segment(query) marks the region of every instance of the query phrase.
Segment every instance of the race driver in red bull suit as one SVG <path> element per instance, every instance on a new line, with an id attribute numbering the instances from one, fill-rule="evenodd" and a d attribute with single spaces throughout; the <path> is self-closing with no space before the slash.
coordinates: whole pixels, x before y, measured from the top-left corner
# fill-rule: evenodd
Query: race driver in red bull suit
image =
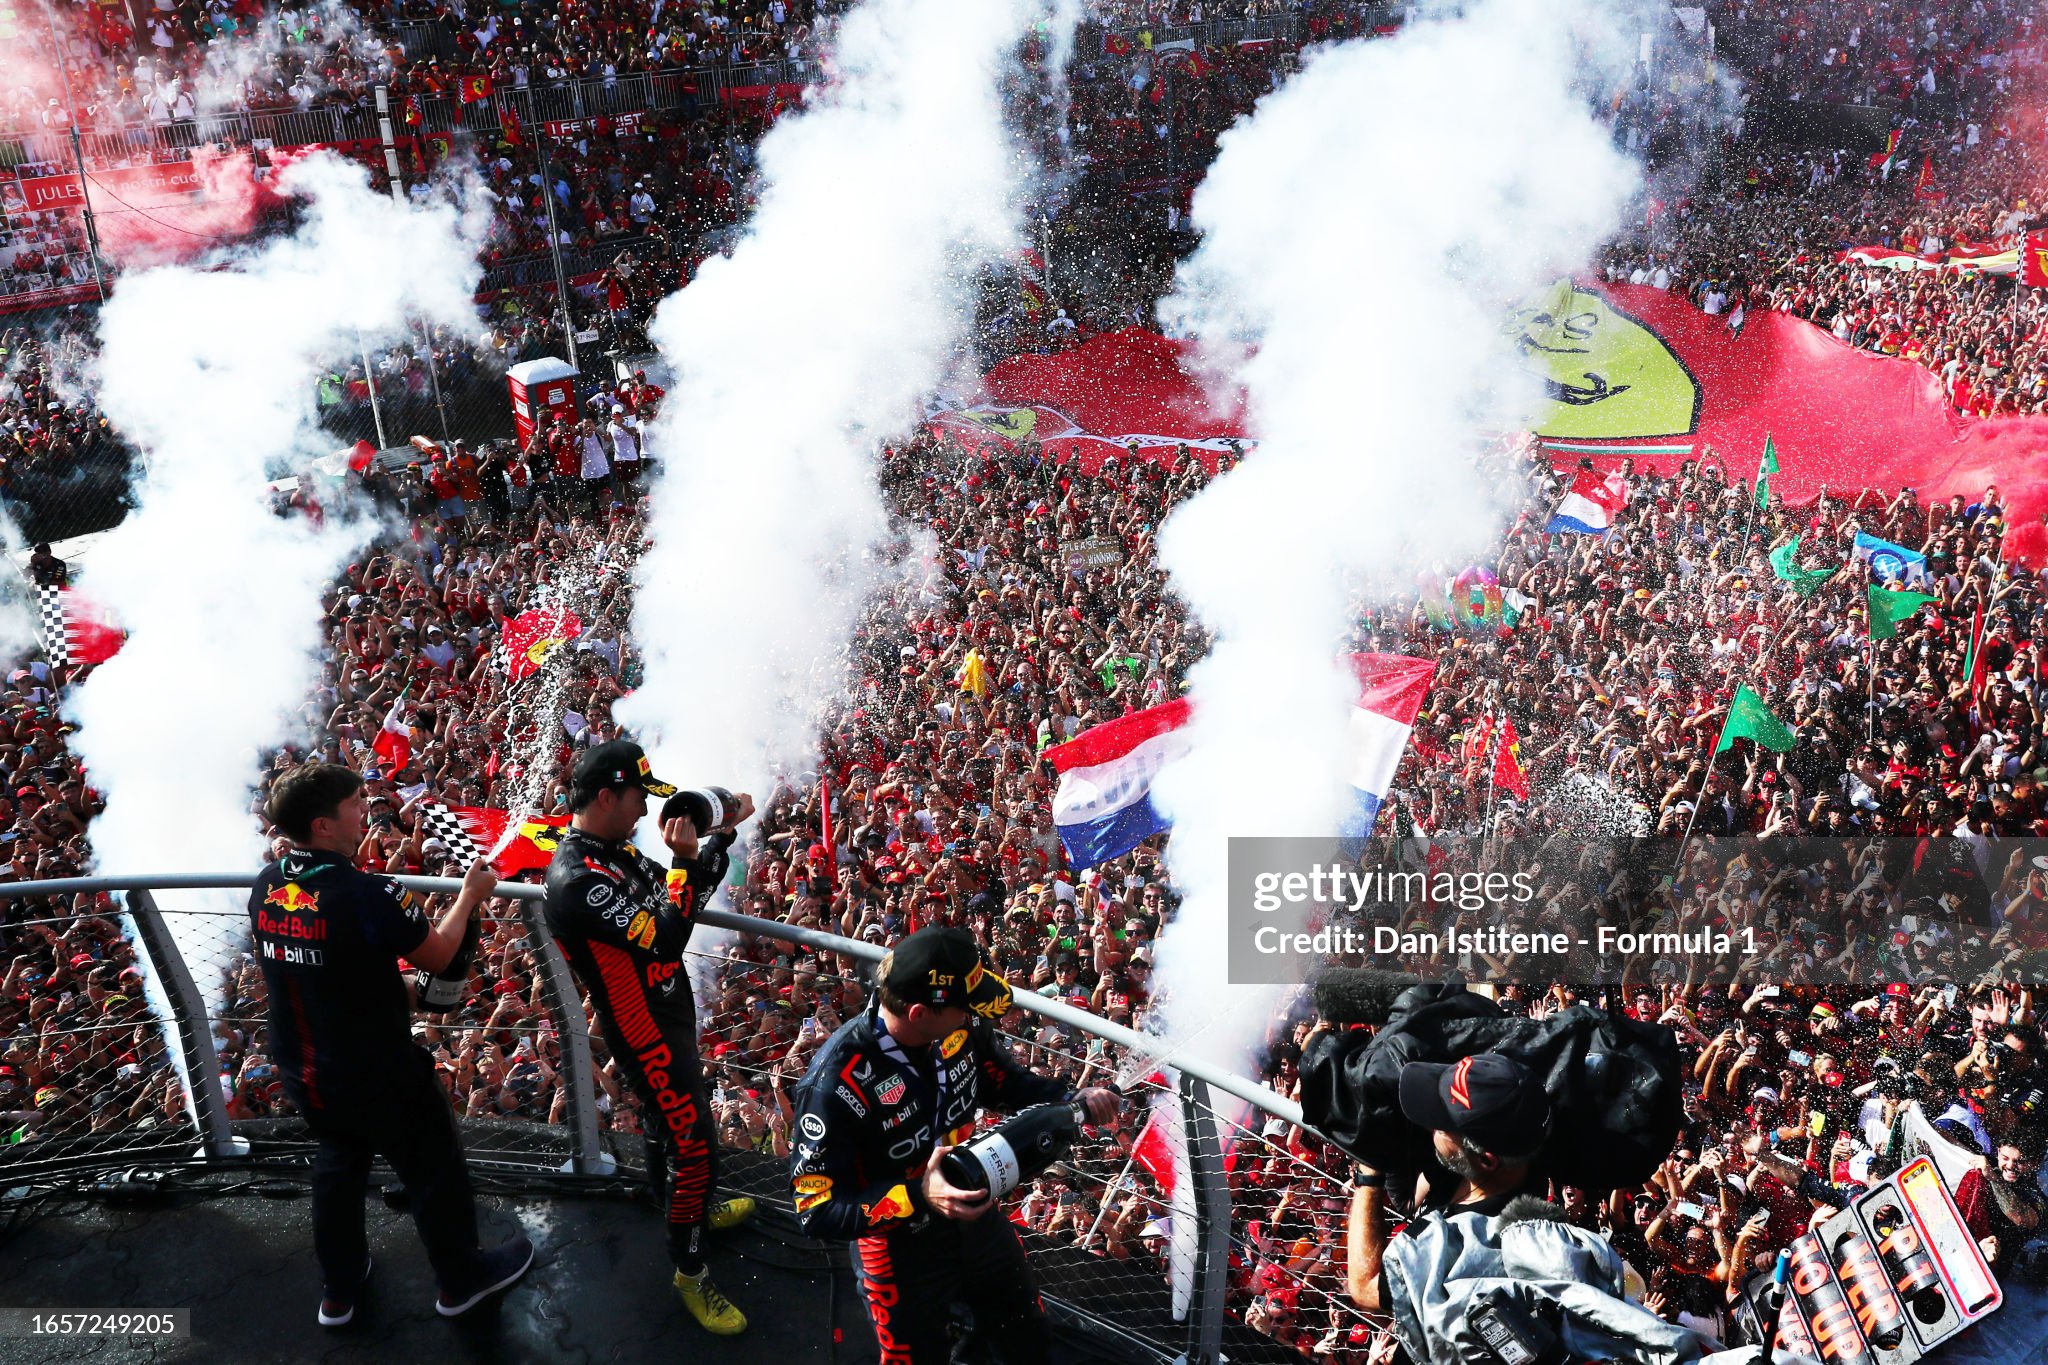
<path id="1" fill-rule="evenodd" d="M 571 826 L 560 840 L 546 876 L 545 914 L 549 929 L 588 994 L 619 1074 L 639 1098 L 647 1142 L 649 1178 L 665 1204 L 675 1289 L 694 1318 L 715 1335 L 743 1332 L 747 1319 L 708 1279 L 702 1232 L 734 1227 L 754 1210 L 754 1201 L 743 1197 L 714 1202 L 717 1146 L 698 1050 L 698 1029 L 685 954 L 697 910 L 724 878 L 735 827 L 754 813 L 751 798 L 741 794 L 725 826 L 698 831 L 674 785 L 657 780 L 640 745 L 619 739 L 586 750 L 571 770 Z M 665 870 L 627 842 L 647 811 L 649 795 L 666 798 L 660 830 L 674 862 Z"/>
<path id="2" fill-rule="evenodd" d="M 1017 1233 L 987 1192 L 957 1189 L 940 1174 L 938 1157 L 971 1134 L 976 1115 L 984 1105 L 1008 1111 L 1076 1097 L 1066 1083 L 1038 1076 L 1018 1065 L 991 1029 L 1011 1008 L 1010 986 L 983 963 L 973 937 L 961 928 L 931 927 L 907 937 L 879 964 L 879 988 L 866 1011 L 843 1025 L 819 1052 L 797 1090 L 791 1179 L 801 1231 L 812 1237 L 856 1239 L 863 1292 L 884 1365 L 946 1365 L 950 1352 L 946 1328 L 956 1298 L 972 1308 L 978 1335 L 1012 1365 L 1045 1360 L 1048 1346 L 1043 1313 Z M 1078 1093 L 1094 1123 L 1107 1123 L 1119 1104 L 1114 1092 L 1092 1087 Z"/>

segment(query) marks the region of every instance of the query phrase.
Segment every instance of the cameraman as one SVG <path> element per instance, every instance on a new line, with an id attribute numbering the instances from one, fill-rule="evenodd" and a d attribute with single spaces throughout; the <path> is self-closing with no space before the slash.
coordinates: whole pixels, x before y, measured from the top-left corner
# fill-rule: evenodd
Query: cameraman
<path id="1" fill-rule="evenodd" d="M 431 925 L 415 896 L 388 878 L 361 873 L 350 861 L 364 839 L 365 785 L 358 774 L 338 764 L 308 763 L 281 775 L 268 797 L 267 816 L 291 843 L 258 877 L 247 902 L 252 939 L 268 995 L 268 1047 L 284 1089 L 318 1141 L 312 1177 L 315 1251 L 327 1286 L 316 1319 L 327 1328 L 349 1324 L 369 1266 L 363 1205 L 373 1156 L 382 1155 L 400 1178 L 441 1289 L 436 1311 L 457 1317 L 521 1278 L 533 1259 L 532 1244 L 521 1234 L 486 1252 L 478 1250 L 476 1211 L 450 1103 L 435 1074 L 433 1059 L 411 1036 L 411 1002 L 395 959 L 438 973 L 455 958 L 474 912 L 496 884 L 488 861 L 473 865 L 452 908 Z"/>
<path id="2" fill-rule="evenodd" d="M 1457 1212 L 1496 1217 L 1516 1195 L 1545 1191 L 1531 1163 L 1550 1131 L 1550 1103 L 1541 1083 L 1511 1058 L 1480 1053 L 1449 1064 L 1410 1062 L 1399 1073 L 1399 1101 L 1403 1118 L 1431 1131 L 1436 1168 L 1429 1171 L 1429 1189 L 1403 1235 L 1404 1245 L 1417 1245 L 1428 1222 Z M 1389 1242 L 1384 1176 L 1362 1163 L 1356 1166 L 1348 1232 L 1348 1291 L 1364 1310 L 1391 1313 L 1413 1361 L 1424 1361 L 1429 1353 L 1403 1329 L 1417 1316 L 1415 1302 L 1397 1302 L 1404 1288 L 1419 1288 L 1384 1263 Z"/>
<path id="3" fill-rule="evenodd" d="M 750 1197 L 711 1203 L 716 1173 L 717 1138 L 704 1084 L 694 1003 L 684 959 L 698 907 L 714 893 L 725 875 L 734 827 L 753 814 L 752 798 L 741 794 L 724 825 L 700 831 L 687 809 L 693 796 L 655 778 L 640 745 L 616 739 L 587 749 L 572 769 L 569 801 L 573 816 L 547 871 L 544 910 L 548 926 L 588 995 L 618 1071 L 640 1102 L 650 1182 L 666 1213 L 675 1289 L 694 1318 L 715 1335 L 734 1335 L 746 1329 L 746 1317 L 710 1282 L 701 1241 L 704 1227 L 722 1231 L 743 1221 L 755 1208 Z M 666 871 L 627 842 L 646 812 L 648 794 L 668 798 L 661 814 L 663 839 L 674 857 Z"/>
<path id="4" fill-rule="evenodd" d="M 1021 1068 L 991 1030 L 1011 1007 L 1011 987 L 984 965 L 974 939 L 963 929 L 934 926 L 903 939 L 878 966 L 879 987 L 867 1010 L 835 1031 L 798 1085 L 792 1180 L 800 1228 L 809 1237 L 857 1239 L 863 1291 L 883 1359 L 893 1365 L 943 1365 L 949 1358 L 947 1327 L 952 1300 L 960 1296 L 974 1309 L 977 1330 L 1012 1362 L 1041 1361 L 1049 1348 L 1039 1301 L 1015 1228 L 999 1213 L 987 1218 L 995 1202 L 988 1190 L 969 1192 L 945 1180 L 938 1159 L 969 1136 L 983 1101 L 1007 1110 L 1078 1098 L 1094 1123 L 1108 1123 L 1118 1106 L 1114 1093 L 1097 1087 L 1078 1092 Z"/>

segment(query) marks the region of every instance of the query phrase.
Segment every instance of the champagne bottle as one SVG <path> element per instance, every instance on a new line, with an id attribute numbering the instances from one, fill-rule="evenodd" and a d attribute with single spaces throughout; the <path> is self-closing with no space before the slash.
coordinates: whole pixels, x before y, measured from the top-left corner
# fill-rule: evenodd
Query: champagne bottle
<path id="1" fill-rule="evenodd" d="M 480 940 L 482 911 L 479 907 L 472 909 L 462 938 L 454 956 L 438 974 L 416 967 L 414 977 L 418 1010 L 428 1013 L 445 1013 L 460 1006 L 464 1000 L 472 963 Z"/>
<path id="2" fill-rule="evenodd" d="M 669 800 L 662 813 L 664 820 L 679 814 L 688 814 L 700 838 L 727 824 L 737 810 L 737 804 L 731 792 L 717 786 L 679 792 Z"/>
<path id="3" fill-rule="evenodd" d="M 956 1147 L 942 1158 L 940 1168 L 945 1181 L 969 1193 L 988 1189 L 997 1198 L 1005 1197 L 1024 1182 L 1034 1178 L 1064 1156 L 1087 1116 L 1078 1100 L 1031 1106 L 962 1147 Z"/>

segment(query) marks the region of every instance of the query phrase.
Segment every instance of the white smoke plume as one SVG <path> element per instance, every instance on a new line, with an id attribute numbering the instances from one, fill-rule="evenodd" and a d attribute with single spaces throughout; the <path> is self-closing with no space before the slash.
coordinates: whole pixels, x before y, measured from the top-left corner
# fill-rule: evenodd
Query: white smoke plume
<path id="1" fill-rule="evenodd" d="M 304 4 L 284 4 L 265 12 L 232 37 L 213 40 L 205 46 L 203 64 L 190 91 L 200 115 L 275 104 L 279 95 L 310 104 L 348 96 L 349 91 L 332 78 L 337 72 L 358 77 L 367 83 L 390 82 L 395 74 L 385 42 L 345 0 L 318 0 Z"/>
<path id="2" fill-rule="evenodd" d="M 488 227 L 488 205 L 477 191 L 414 208 L 373 193 L 361 168 L 323 154 L 292 165 L 281 184 L 304 201 L 301 226 L 210 269 L 165 268 L 128 275 L 101 313 L 101 405 L 145 457 L 135 511 L 93 551 L 85 585 L 128 629 L 126 645 L 67 699 L 77 748 L 108 805 L 90 829 L 97 863 L 105 873 L 253 870 L 263 850 L 251 803 L 265 751 L 300 736 L 296 712 L 318 671 L 322 590 L 347 555 L 376 532 L 374 522 L 329 508 L 321 526 L 272 514 L 264 481 L 334 447 L 315 425 L 314 382 L 323 365 L 355 350 L 357 329 L 370 338 L 402 334 L 412 316 L 473 328 L 476 252 Z"/>
<path id="3" fill-rule="evenodd" d="M 1053 135 L 1059 150 L 1056 172 L 1066 173 L 1071 149 L 1070 119 L 1072 98 L 1069 68 L 1075 55 L 1075 36 L 1082 17 L 1083 0 L 1044 0 L 1050 9 L 1043 26 L 1046 38 L 1044 53 L 1045 76 L 1051 101 Z"/>
<path id="4" fill-rule="evenodd" d="M 1499 531 L 1505 495 L 1473 478 L 1472 455 L 1484 433 L 1512 428 L 1535 395 L 1501 326 L 1515 299 L 1583 262 L 1616 223 L 1638 177 L 1591 110 L 1587 43 L 1605 30 L 1592 7 L 1544 0 L 1478 0 L 1452 20 L 1412 22 L 1399 37 L 1324 48 L 1226 135 L 1192 210 L 1203 240 L 1160 309 L 1169 326 L 1199 338 L 1211 360 L 1247 389 L 1259 451 L 1167 521 L 1160 552 L 1178 591 L 1216 639 L 1211 654 L 1192 670 L 1193 752 L 1162 774 L 1153 791 L 1176 821 L 1167 860 L 1185 899 L 1157 966 L 1177 1033 L 1229 1003 L 1241 1016 L 1230 1026 L 1205 1028 L 1200 1051 L 1240 1066 L 1263 1026 L 1272 991 L 1225 987 L 1226 842 L 1233 836 L 1329 836 L 1354 803 L 1344 781 L 1348 710 L 1356 689 L 1336 655 L 1359 590 L 1434 560 L 1470 563 Z"/>
<path id="5" fill-rule="evenodd" d="M 40 647 L 38 630 L 39 608 L 35 589 L 21 567 L 26 561 L 28 550 L 13 516 L 0 510 L 0 553 L 11 562 L 6 570 L 0 570 L 0 666 L 11 671 L 18 661 Z"/>
<path id="6" fill-rule="evenodd" d="M 876 479 L 875 448 L 916 421 L 919 400 L 939 384 L 966 335 L 979 270 L 1014 245 L 1020 192 L 1028 179 L 1002 117 L 1000 78 L 1034 15 L 1028 0 L 869 0 L 841 22 L 829 66 L 836 78 L 768 133 L 758 150 L 759 209 L 730 256 L 708 261 L 695 281 L 660 307 L 649 332 L 677 374 L 651 442 L 665 467 L 651 504 L 653 545 L 639 563 L 634 637 L 645 658 L 646 683 L 615 710 L 660 756 L 654 771 L 685 785 L 716 783 L 765 796 L 770 775 L 809 763 L 822 704 L 844 686 L 840 655 L 865 600 L 891 573 L 875 551 L 888 526 Z"/>

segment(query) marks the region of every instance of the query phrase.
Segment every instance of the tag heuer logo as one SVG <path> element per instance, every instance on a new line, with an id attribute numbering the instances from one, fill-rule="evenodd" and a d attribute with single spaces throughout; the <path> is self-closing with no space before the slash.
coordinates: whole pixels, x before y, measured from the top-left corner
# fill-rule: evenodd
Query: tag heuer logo
<path id="1" fill-rule="evenodd" d="M 907 1087 L 903 1077 L 894 1076 L 881 1083 L 876 1090 L 876 1097 L 879 1103 L 886 1106 L 898 1103 L 904 1096 Z"/>

